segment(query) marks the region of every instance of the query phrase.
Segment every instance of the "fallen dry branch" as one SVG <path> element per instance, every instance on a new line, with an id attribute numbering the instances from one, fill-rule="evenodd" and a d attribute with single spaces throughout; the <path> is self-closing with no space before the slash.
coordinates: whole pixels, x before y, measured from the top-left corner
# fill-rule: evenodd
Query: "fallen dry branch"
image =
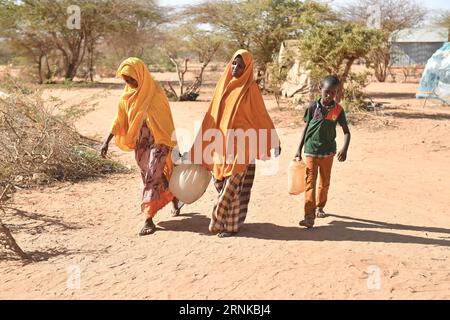
<path id="1" fill-rule="evenodd" d="M 21 249 L 12 235 L 9 229 L 5 226 L 0 217 L 0 244 L 8 250 L 10 250 L 17 255 L 23 260 L 25 261 L 30 259 L 28 255 Z M 0 196 L 0 211 L 4 213 L 4 210 L 2 206 L 3 202 L 3 200 L 8 191 L 11 186 L 7 185 L 4 189 Z"/>

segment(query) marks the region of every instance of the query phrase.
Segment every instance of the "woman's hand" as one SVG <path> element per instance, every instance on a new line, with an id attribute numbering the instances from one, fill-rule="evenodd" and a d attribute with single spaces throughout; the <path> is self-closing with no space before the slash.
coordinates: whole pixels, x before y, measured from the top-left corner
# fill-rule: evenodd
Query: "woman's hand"
<path id="1" fill-rule="evenodd" d="M 102 158 L 106 158 L 106 157 L 108 150 L 109 145 L 106 141 L 102 144 L 101 149 L 101 154 Z"/>
<path id="2" fill-rule="evenodd" d="M 101 147 L 101 156 L 105 159 L 108 151 L 109 143 L 112 139 L 114 136 L 111 132 L 108 137 L 105 140 Z"/>
<path id="3" fill-rule="evenodd" d="M 281 143 L 276 150 L 275 148 L 275 157 L 277 157 L 281 155 L 281 149 L 282 151 L 281 147 Z"/>

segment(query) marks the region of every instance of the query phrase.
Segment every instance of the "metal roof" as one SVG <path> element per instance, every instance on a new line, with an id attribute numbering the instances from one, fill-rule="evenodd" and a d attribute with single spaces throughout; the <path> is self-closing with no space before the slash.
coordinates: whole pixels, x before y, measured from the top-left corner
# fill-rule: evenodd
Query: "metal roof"
<path id="1" fill-rule="evenodd" d="M 390 40 L 391 42 L 402 43 L 408 42 L 409 43 L 413 42 L 417 43 L 436 42 L 447 42 L 449 39 L 449 30 L 446 28 L 433 28 L 411 28 L 394 31 L 391 35 Z"/>

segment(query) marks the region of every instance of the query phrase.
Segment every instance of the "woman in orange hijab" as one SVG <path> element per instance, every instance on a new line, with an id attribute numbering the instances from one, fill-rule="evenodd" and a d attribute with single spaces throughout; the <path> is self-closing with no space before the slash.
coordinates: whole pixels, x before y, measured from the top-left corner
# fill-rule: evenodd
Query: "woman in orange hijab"
<path id="1" fill-rule="evenodd" d="M 117 147 L 124 151 L 134 151 L 137 163 L 140 168 L 144 186 L 142 196 L 141 210 L 146 216 L 145 224 L 140 233 L 141 236 L 153 233 L 156 229 L 153 218 L 159 210 L 172 201 L 174 206 L 173 214 L 179 214 L 178 202 L 168 189 L 168 183 L 173 166 L 171 152 L 176 145 L 176 138 L 171 136 L 175 130 L 171 112 L 167 98 L 161 87 L 152 77 L 145 63 L 137 58 L 129 58 L 122 62 L 117 71 L 117 76 L 122 77 L 126 84 L 124 91 L 120 99 L 116 116 L 111 128 L 111 133 L 102 145 L 101 156 L 106 157 L 109 143 L 114 136 Z"/>
<path id="2" fill-rule="evenodd" d="M 215 89 L 211 103 L 203 121 L 201 129 L 190 152 L 190 159 L 195 163 L 200 163 L 213 173 L 214 184 L 219 194 L 217 201 L 214 206 L 209 230 L 213 233 L 217 233 L 219 237 L 229 237 L 237 233 L 244 222 L 247 214 L 248 205 L 255 175 L 255 159 L 268 160 L 272 150 L 279 154 L 281 150 L 278 137 L 272 121 L 266 109 L 260 90 L 253 77 L 253 58 L 250 52 L 243 50 L 238 50 L 228 64 Z"/>

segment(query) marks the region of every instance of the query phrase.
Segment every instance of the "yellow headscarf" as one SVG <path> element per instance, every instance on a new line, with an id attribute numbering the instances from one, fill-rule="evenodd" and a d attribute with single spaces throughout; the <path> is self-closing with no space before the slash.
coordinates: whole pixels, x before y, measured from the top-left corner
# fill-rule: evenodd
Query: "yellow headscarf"
<path id="1" fill-rule="evenodd" d="M 247 166 L 256 159 L 266 160 L 271 157 L 270 150 L 279 144 L 279 138 L 277 134 L 273 123 L 266 109 L 260 90 L 253 77 L 253 57 L 249 51 L 241 49 L 236 52 L 226 67 L 219 80 L 215 89 L 210 106 L 203 120 L 202 127 L 200 133 L 197 137 L 191 150 L 191 161 L 195 159 L 193 155 L 199 147 L 202 152 L 209 145 L 210 141 L 203 141 L 202 134 L 209 129 L 217 129 L 221 132 L 224 143 L 223 152 L 228 143 L 226 134 L 228 129 L 244 129 L 242 130 L 254 129 L 258 130 L 263 129 L 267 130 L 267 141 L 265 150 L 260 149 L 259 135 L 257 138 L 257 150 L 249 150 L 249 146 L 246 144 L 245 149 L 239 148 L 235 145 L 235 160 L 231 163 L 225 163 L 225 153 L 217 154 L 218 150 L 212 151 L 216 154 L 214 164 L 205 163 L 202 158 L 203 165 L 211 171 L 216 179 L 220 179 L 246 170 Z M 232 63 L 238 55 L 243 58 L 245 65 L 244 73 L 238 78 L 234 78 L 231 73 Z M 245 159 L 245 163 L 236 163 L 240 153 L 244 153 Z"/>
<path id="2" fill-rule="evenodd" d="M 124 151 L 129 151 L 134 150 L 142 126 L 145 121 L 153 136 L 156 144 L 164 144 L 171 148 L 177 144 L 174 136 L 172 141 L 172 135 L 175 130 L 172 116 L 167 97 L 158 82 L 153 79 L 145 63 L 141 60 L 137 58 L 131 57 L 122 62 L 117 71 L 117 76 L 121 77 L 124 75 L 131 77 L 138 82 L 138 88 L 133 88 L 126 84 L 124 91 L 120 99 L 117 113 L 110 132 L 115 136 L 115 141 L 117 146 Z"/>

